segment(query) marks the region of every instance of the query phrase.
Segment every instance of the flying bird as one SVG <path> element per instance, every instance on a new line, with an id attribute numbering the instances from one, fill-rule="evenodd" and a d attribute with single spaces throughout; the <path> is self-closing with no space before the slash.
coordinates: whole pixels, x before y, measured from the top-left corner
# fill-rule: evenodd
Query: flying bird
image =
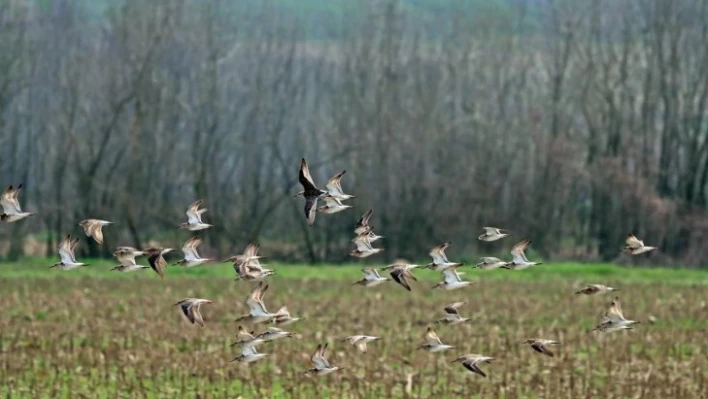
<path id="1" fill-rule="evenodd" d="M 651 251 L 656 249 L 656 247 L 649 246 L 645 246 L 642 240 L 639 240 L 637 237 L 630 233 L 626 239 L 626 245 L 623 249 L 623 251 L 632 255 L 636 255 Z"/>
<path id="2" fill-rule="evenodd" d="M 329 374 L 339 370 L 343 370 L 344 368 L 336 366 L 331 366 L 325 356 L 326 351 L 328 344 L 327 343 L 323 344 L 319 344 L 315 352 L 311 357 L 311 362 L 314 367 L 307 370 L 305 374 L 311 375 L 312 374 L 320 376 Z"/>
<path id="3" fill-rule="evenodd" d="M 297 196 L 302 196 L 306 199 L 304 211 L 305 215 L 310 226 L 314 224 L 317 208 L 317 202 L 319 198 L 327 194 L 327 191 L 319 189 L 314 183 L 310 174 L 306 160 L 302 157 L 299 174 L 299 181 L 305 190 L 298 192 Z"/>
<path id="4" fill-rule="evenodd" d="M 443 271 L 449 268 L 453 267 L 462 266 L 462 263 L 449 262 L 445 253 L 446 248 L 450 246 L 451 242 L 446 242 L 433 248 L 429 253 L 433 260 L 434 261 L 426 266 L 426 267 L 432 270 L 437 271 Z"/>
<path id="5" fill-rule="evenodd" d="M 244 347 L 254 347 L 261 344 L 266 342 L 265 340 L 259 337 L 255 337 L 252 332 L 249 333 L 243 326 L 239 326 L 237 335 L 238 339 L 237 341 L 231 344 L 231 346 L 240 345 Z"/>
<path id="6" fill-rule="evenodd" d="M 25 218 L 37 214 L 30 212 L 23 212 L 20 206 L 18 199 L 19 193 L 23 185 L 21 184 L 15 188 L 11 185 L 6 188 L 4 192 L 0 196 L 0 204 L 3 208 L 3 212 L 0 216 L 0 220 L 9 223 L 15 222 Z"/>
<path id="7" fill-rule="evenodd" d="M 488 377 L 479 367 L 480 364 L 490 363 L 494 358 L 477 354 L 469 354 L 458 357 L 450 363 L 460 362 L 466 369 L 483 377 Z"/>
<path id="8" fill-rule="evenodd" d="M 369 210 L 365 212 L 355 225 L 354 232 L 355 234 L 359 235 L 365 232 L 368 232 L 369 228 L 369 220 L 373 212 L 373 209 L 369 209 Z"/>
<path id="9" fill-rule="evenodd" d="M 481 262 L 475 265 L 475 267 L 489 270 L 499 268 L 505 265 L 506 265 L 507 262 L 495 257 L 483 257 Z"/>
<path id="10" fill-rule="evenodd" d="M 506 230 L 501 229 L 494 227 L 482 227 L 486 232 L 477 238 L 482 241 L 489 242 L 495 241 L 510 235 Z"/>
<path id="11" fill-rule="evenodd" d="M 200 245 L 202 241 L 201 237 L 195 236 L 189 239 L 183 244 L 182 251 L 184 255 L 183 259 L 173 265 L 180 265 L 188 268 L 197 266 L 215 260 L 212 258 L 202 258 L 198 253 L 196 248 Z"/>
<path id="12" fill-rule="evenodd" d="M 249 321 L 255 324 L 269 322 L 276 318 L 277 314 L 268 312 L 263 302 L 263 296 L 269 285 L 261 281 L 253 292 L 246 298 L 246 303 L 250 310 L 249 314 L 239 318 L 235 321 Z"/>
<path id="13" fill-rule="evenodd" d="M 337 199 L 338 200 L 343 201 L 348 199 L 355 198 L 355 196 L 344 193 L 341 187 L 341 179 L 346 172 L 344 169 L 343 171 L 335 175 L 329 179 L 325 186 L 329 196 Z"/>
<path id="14" fill-rule="evenodd" d="M 458 267 L 446 268 L 442 273 L 445 280 L 432 287 L 433 289 L 438 288 L 443 288 L 447 290 L 452 290 L 464 287 L 469 285 L 473 283 L 472 281 L 463 281 L 460 276 L 456 269 Z"/>
<path id="15" fill-rule="evenodd" d="M 210 224 L 204 223 L 202 220 L 202 214 L 209 210 L 206 208 L 198 209 L 202 202 L 201 200 L 197 200 L 189 206 L 186 212 L 188 219 L 187 223 L 182 223 L 180 226 L 181 229 L 192 231 L 196 231 L 206 229 L 213 226 Z"/>
<path id="16" fill-rule="evenodd" d="M 348 255 L 355 257 L 364 258 L 380 252 L 384 250 L 383 248 L 373 248 L 369 239 L 368 233 L 356 236 L 352 242 L 356 245 L 356 249 L 351 251 Z"/>
<path id="17" fill-rule="evenodd" d="M 341 342 L 347 342 L 352 345 L 356 347 L 359 351 L 364 353 L 367 352 L 367 343 L 373 342 L 382 339 L 374 336 L 360 335 L 355 335 L 353 336 L 349 336 L 341 340 Z"/>
<path id="18" fill-rule="evenodd" d="M 112 222 L 103 220 L 95 219 L 87 219 L 80 222 L 79 225 L 83 228 L 85 233 L 87 237 L 92 237 L 99 245 L 103 244 L 103 238 L 102 227 L 107 225 L 112 224 Z"/>
<path id="19" fill-rule="evenodd" d="M 193 324 L 197 324 L 202 327 L 204 326 L 203 318 L 200 312 L 200 308 L 202 304 L 210 304 L 213 302 L 210 300 L 198 298 L 187 298 L 181 300 L 172 306 L 180 306 L 181 310 L 187 319 Z"/>
<path id="20" fill-rule="evenodd" d="M 343 205 L 340 199 L 332 196 L 327 195 L 321 198 L 325 201 L 325 205 L 318 208 L 318 211 L 327 214 L 332 214 L 340 212 L 353 207 L 348 205 Z"/>
<path id="21" fill-rule="evenodd" d="M 122 265 L 129 266 L 136 263 L 136 257 L 145 255 L 148 252 L 138 250 L 132 247 L 127 246 L 123 246 L 117 248 L 113 255 L 118 261 Z"/>
<path id="22" fill-rule="evenodd" d="M 54 264 L 49 268 L 57 268 L 65 271 L 75 269 L 82 266 L 88 266 L 88 264 L 84 263 L 77 262 L 75 258 L 74 251 L 77 244 L 78 246 L 79 238 L 72 240 L 71 234 L 67 234 L 62 240 L 59 245 L 59 249 L 58 250 L 61 260 L 60 262 Z"/>
<path id="23" fill-rule="evenodd" d="M 268 355 L 257 351 L 255 346 L 242 346 L 242 351 L 241 355 L 240 355 L 230 361 L 232 362 L 237 361 L 243 363 L 251 363 L 262 359 Z"/>
<path id="24" fill-rule="evenodd" d="M 402 264 L 392 264 L 380 269 L 381 270 L 390 270 L 390 274 L 392 279 L 409 291 L 411 291 L 411 288 L 406 278 L 410 278 L 417 282 L 417 278 L 412 274 L 411 270 L 415 268 L 419 267 L 419 265 Z"/>
<path id="25" fill-rule="evenodd" d="M 607 311 L 600 324 L 599 324 L 589 332 L 596 331 L 596 330 L 608 333 L 625 329 L 632 329 L 631 325 L 640 323 L 639 321 L 629 320 L 624 317 L 621 308 L 619 297 L 616 297 L 611 303 Z"/>
<path id="26" fill-rule="evenodd" d="M 298 335 L 298 334 L 291 332 L 286 331 L 276 327 L 267 327 L 266 330 L 258 335 L 257 338 L 261 339 L 265 342 L 273 341 L 278 339 L 287 338 L 293 337 Z"/>
<path id="27" fill-rule="evenodd" d="M 284 326 L 292 324 L 300 320 L 300 317 L 292 317 L 288 310 L 286 306 L 282 306 L 275 314 L 274 324 Z"/>
<path id="28" fill-rule="evenodd" d="M 443 310 L 447 313 L 445 317 L 437 320 L 436 323 L 439 323 L 447 325 L 454 325 L 462 323 L 470 320 L 470 318 L 465 318 L 460 315 L 458 310 L 462 306 L 467 302 L 456 302 L 446 306 Z"/>
<path id="29" fill-rule="evenodd" d="M 513 246 L 510 252 L 513 258 L 512 262 L 509 262 L 502 266 L 501 267 L 506 269 L 519 270 L 525 269 L 532 266 L 542 264 L 542 262 L 532 262 L 528 261 L 524 252 L 530 245 L 531 241 L 526 239 L 518 243 Z"/>
<path id="30" fill-rule="evenodd" d="M 438 352 L 454 348 L 455 347 L 451 345 L 443 344 L 440 339 L 430 326 L 428 327 L 424 337 L 426 343 L 418 347 L 418 349 L 422 349 L 431 352 Z"/>
<path id="31" fill-rule="evenodd" d="M 364 274 L 364 278 L 354 283 L 353 285 L 362 285 L 365 287 L 372 287 L 380 284 L 389 280 L 389 278 L 380 276 L 378 272 L 375 268 L 368 267 L 361 270 Z"/>
<path id="32" fill-rule="evenodd" d="M 608 292 L 617 291 L 618 289 L 600 284 L 589 284 L 575 293 L 576 294 L 583 294 L 591 296 L 604 294 Z"/>
<path id="33" fill-rule="evenodd" d="M 554 357 L 554 353 L 549 349 L 549 346 L 556 345 L 560 344 L 557 341 L 545 339 L 529 339 L 523 342 L 526 344 L 529 344 L 532 349 L 542 354 L 546 355 L 550 357 Z"/>

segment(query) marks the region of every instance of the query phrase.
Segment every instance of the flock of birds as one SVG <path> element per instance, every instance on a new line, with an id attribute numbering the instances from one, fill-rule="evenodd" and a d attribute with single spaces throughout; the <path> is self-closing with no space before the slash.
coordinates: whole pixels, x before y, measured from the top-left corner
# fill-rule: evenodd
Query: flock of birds
<path id="1" fill-rule="evenodd" d="M 250 312 L 235 321 L 256 324 L 274 324 L 258 334 L 247 331 L 241 324 L 238 329 L 238 340 L 232 345 L 241 347 L 241 354 L 232 360 L 248 364 L 263 359 L 267 354 L 258 352 L 257 347 L 264 343 L 298 335 L 280 328 L 296 322 L 302 318 L 292 316 L 285 305 L 275 312 L 268 311 L 262 299 L 269 285 L 264 280 L 276 272 L 261 265 L 258 246 L 252 243 L 241 253 L 223 261 L 232 263 L 238 279 L 258 282 L 256 288 L 245 300 Z M 412 270 L 422 267 L 441 272 L 444 280 L 432 287 L 454 290 L 471 285 L 474 281 L 464 281 L 457 269 L 465 264 L 458 262 L 450 262 L 445 253 L 451 242 L 447 242 L 433 248 L 429 253 L 433 261 L 426 265 L 395 263 L 378 269 L 369 267 L 362 269 L 364 277 L 353 285 L 372 287 L 392 280 L 411 292 L 409 279 L 417 281 Z M 306 160 L 302 159 L 298 178 L 304 189 L 296 195 L 305 197 L 304 213 L 310 226 L 314 224 L 316 213 L 334 214 L 353 207 L 342 202 L 355 197 L 343 192 L 340 182 L 346 171 L 339 172 L 327 182 L 324 190 L 317 187 L 313 181 Z M 127 246 L 117 247 L 114 255 L 120 264 L 110 270 L 129 272 L 151 268 L 162 278 L 168 264 L 164 256 L 174 249 L 156 247 L 140 250 Z M 384 237 L 375 233 L 369 223 L 372 212 L 371 208 L 355 223 L 353 243 L 357 247 L 349 253 L 354 257 L 364 258 L 383 251 L 383 248 L 373 248 L 372 243 Z M 527 260 L 525 250 L 532 244 L 527 238 L 513 246 L 510 252 L 513 259 L 508 262 L 495 257 L 485 257 L 475 267 L 483 269 L 501 268 L 519 270 L 542 264 Z M 3 209 L 0 220 L 11 224 L 35 214 L 22 211 L 18 199 L 22 184 L 16 187 L 10 186 L 0 195 L 0 204 Z M 600 323 L 591 331 L 612 332 L 632 328 L 638 321 L 625 319 L 617 296 L 611 303 Z M 70 270 L 88 265 L 76 260 L 74 250 L 80 240 L 67 234 L 59 244 L 60 261 L 49 267 L 64 270 Z M 199 256 L 197 248 L 203 240 L 198 236 L 192 236 L 182 246 L 183 258 L 174 264 L 186 267 L 195 267 L 215 260 Z M 190 323 L 205 326 L 200 310 L 201 306 L 213 302 L 202 298 L 186 298 L 175 303 Z M 326 375 L 344 368 L 331 365 L 326 357 L 327 343 L 319 344 L 311 357 L 312 367 L 305 374 Z M 187 222 L 181 224 L 179 228 L 190 231 L 199 231 L 213 226 L 201 220 L 207 208 L 200 208 L 202 201 L 196 201 L 186 210 Z M 479 354 L 466 354 L 453 359 L 473 373 L 486 377 L 479 365 L 491 362 L 494 358 Z M 92 238 L 99 244 L 103 243 L 103 228 L 113 222 L 97 219 L 86 219 L 79 223 L 87 236 Z M 459 310 L 466 302 L 456 302 L 444 307 L 445 316 L 435 322 L 447 325 L 455 325 L 471 320 L 460 315 Z M 444 344 L 432 328 L 428 327 L 424 337 L 424 342 L 418 349 L 437 352 L 453 349 L 452 345 Z M 549 356 L 555 356 L 549 347 L 560 344 L 555 340 L 535 338 L 524 341 L 536 352 Z M 353 335 L 340 340 L 354 346 L 361 352 L 367 352 L 367 345 L 382 338 L 368 335 Z M 635 255 L 655 250 L 629 233 L 623 251 Z M 478 239 L 487 242 L 497 241 L 510 235 L 508 231 L 493 227 L 484 227 L 485 232 Z M 618 290 L 601 284 L 589 284 L 575 294 L 598 295 Z M 149 266 L 138 265 L 135 259 L 146 255 Z M 378 271 L 388 271 L 391 277 L 382 277 Z M 324 201 L 325 206 L 317 207 L 319 200 Z"/>

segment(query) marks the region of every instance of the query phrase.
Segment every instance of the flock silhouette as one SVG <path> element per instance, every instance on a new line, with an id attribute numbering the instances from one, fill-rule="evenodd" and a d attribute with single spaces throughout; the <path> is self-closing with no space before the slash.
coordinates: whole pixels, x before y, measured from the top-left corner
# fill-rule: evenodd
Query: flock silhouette
<path id="1" fill-rule="evenodd" d="M 257 347 L 264 343 L 299 335 L 279 328 L 295 323 L 303 318 L 291 316 L 285 305 L 275 312 L 269 312 L 262 299 L 269 286 L 265 279 L 277 273 L 260 265 L 259 245 L 250 243 L 242 254 L 235 255 L 222 262 L 232 262 L 238 280 L 253 281 L 259 283 L 245 301 L 249 310 L 248 314 L 236 319 L 237 323 L 269 324 L 259 335 L 248 331 L 240 324 L 238 328 L 238 340 L 231 345 L 241 347 L 241 354 L 231 361 L 250 363 L 263 359 L 267 354 L 258 352 Z M 454 290 L 469 286 L 476 282 L 462 280 L 464 273 L 457 271 L 465 263 L 449 261 L 445 252 L 451 243 L 447 242 L 430 249 L 429 254 L 433 261 L 426 265 L 395 263 L 378 269 L 370 267 L 362 269 L 364 277 L 352 285 L 373 287 L 393 280 L 408 291 L 413 291 L 408 280 L 418 281 L 412 271 L 420 267 L 441 272 L 443 280 L 432 287 Z M 318 188 L 311 176 L 306 160 L 302 158 L 298 179 L 304 189 L 295 195 L 305 197 L 304 214 L 309 225 L 313 226 L 317 212 L 332 215 L 353 207 L 342 203 L 356 197 L 342 191 L 341 180 L 346 171 L 338 173 L 328 180 L 324 189 Z M 132 272 L 151 268 L 164 280 L 164 270 L 168 264 L 164 256 L 174 249 L 155 247 L 141 250 L 127 246 L 120 246 L 113 254 L 120 264 L 110 269 L 120 272 Z M 373 210 L 369 209 L 354 225 L 355 237 L 350 241 L 357 247 L 349 253 L 352 257 L 365 258 L 381 252 L 384 248 L 374 248 L 371 244 L 385 237 L 375 234 L 369 223 Z M 485 257 L 475 267 L 486 270 L 500 268 L 519 271 L 542 263 L 529 261 L 524 253 L 532 242 L 525 238 L 510 249 L 511 260 L 507 261 L 494 257 Z M 599 324 L 591 330 L 607 333 L 631 328 L 640 321 L 626 319 L 622 312 L 619 297 L 615 297 Z M 3 209 L 0 221 L 14 223 L 36 214 L 22 211 L 19 201 L 20 186 L 9 186 L 0 197 L 0 204 Z M 60 242 L 58 250 L 60 261 L 49 267 L 67 271 L 88 265 L 76 260 L 74 251 L 80 240 L 68 234 Z M 203 239 L 197 235 L 189 238 L 182 247 L 183 259 L 173 264 L 185 267 L 196 267 L 216 260 L 202 257 L 196 251 Z M 175 304 L 192 324 L 205 325 L 200 306 L 211 304 L 212 300 L 201 298 L 184 298 Z M 330 364 L 326 357 L 327 343 L 319 344 L 311 357 L 312 367 L 304 372 L 309 375 L 325 375 L 345 369 Z M 194 232 L 211 228 L 211 224 L 202 221 L 202 216 L 207 210 L 200 200 L 191 204 L 186 211 L 187 221 L 179 225 L 180 229 Z M 493 357 L 471 353 L 457 357 L 451 363 L 459 363 L 473 373 L 486 377 L 479 365 L 492 363 Z M 103 228 L 113 222 L 97 219 L 86 219 L 79 223 L 87 237 L 91 237 L 99 244 L 103 243 Z M 439 352 L 454 349 L 452 345 L 444 344 L 432 327 L 428 327 L 424 335 L 424 343 L 417 348 L 430 352 Z M 472 319 L 460 316 L 459 309 L 466 304 L 462 300 L 444 307 L 445 317 L 435 320 L 436 324 L 457 325 Z M 551 347 L 560 344 L 553 339 L 534 338 L 523 341 L 534 351 L 553 358 Z M 632 234 L 628 234 L 623 251 L 632 255 L 638 255 L 657 249 L 646 245 Z M 367 345 L 383 338 L 366 335 L 352 335 L 339 340 L 355 346 L 361 352 L 367 352 Z M 493 242 L 512 235 L 510 231 L 494 227 L 483 227 L 485 232 L 477 238 L 484 242 Z M 575 293 L 587 295 L 602 295 L 619 289 L 600 284 L 589 284 Z M 146 256 L 149 266 L 139 265 L 135 259 L 141 256 Z M 391 277 L 383 277 L 378 271 L 387 271 Z M 325 205 L 317 207 L 320 200 Z"/>

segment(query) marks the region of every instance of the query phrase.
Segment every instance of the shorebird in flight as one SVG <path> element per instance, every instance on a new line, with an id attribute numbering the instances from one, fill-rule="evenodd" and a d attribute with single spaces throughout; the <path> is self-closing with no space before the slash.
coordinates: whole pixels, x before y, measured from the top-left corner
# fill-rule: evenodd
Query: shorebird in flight
<path id="1" fill-rule="evenodd" d="M 233 256 L 229 258 L 223 262 L 229 262 L 238 263 L 249 262 L 249 266 L 256 268 L 261 269 L 259 260 L 264 257 L 257 255 L 260 246 L 254 243 L 250 243 L 246 248 L 242 254 Z"/>
<path id="2" fill-rule="evenodd" d="M 237 335 L 238 339 L 237 341 L 231 344 L 231 346 L 240 345 L 243 347 L 254 347 L 263 343 L 267 341 L 259 337 L 254 336 L 252 331 L 249 333 L 243 326 L 239 326 Z"/>
<path id="3" fill-rule="evenodd" d="M 318 208 L 318 211 L 327 214 L 332 214 L 340 212 L 353 207 L 348 205 L 343 205 L 340 199 L 327 195 L 321 198 L 325 201 L 325 205 Z"/>
<path id="4" fill-rule="evenodd" d="M 545 339 L 529 339 L 523 342 L 526 344 L 529 344 L 532 349 L 542 354 L 546 355 L 550 357 L 554 357 L 554 353 L 549 349 L 549 346 L 556 345 L 560 344 L 557 341 Z"/>
<path id="5" fill-rule="evenodd" d="M 506 265 L 507 262 L 495 257 L 483 257 L 481 262 L 475 265 L 475 267 L 489 270 L 499 268 L 505 265 Z"/>
<path id="6" fill-rule="evenodd" d="M 202 214 L 209 210 L 206 208 L 198 209 L 202 202 L 201 200 L 197 200 L 189 206 L 186 212 L 187 218 L 188 216 L 188 221 L 180 225 L 181 229 L 192 231 L 196 231 L 206 229 L 211 227 L 213 225 L 202 222 Z"/>
<path id="7" fill-rule="evenodd" d="M 430 326 L 428 328 L 424 336 L 425 342 L 426 343 L 418 347 L 418 349 L 422 349 L 431 352 L 438 352 L 454 348 L 455 347 L 451 345 L 443 344 L 440 339 Z"/>
<path id="8" fill-rule="evenodd" d="M 369 239 L 368 233 L 359 235 L 351 241 L 356 245 L 356 249 L 351 251 L 348 255 L 355 257 L 364 258 L 383 251 L 383 248 L 373 248 Z"/>
<path id="9" fill-rule="evenodd" d="M 121 246 L 114 251 L 113 255 L 118 261 L 122 265 L 128 266 L 136 263 L 135 257 L 146 255 L 146 251 L 141 251 L 129 246 Z"/>
<path id="10" fill-rule="evenodd" d="M 304 190 L 297 193 L 296 196 L 302 196 L 306 199 L 304 212 L 309 225 L 313 225 L 315 220 L 317 208 L 317 202 L 319 198 L 329 193 L 328 192 L 320 189 L 315 185 L 311 176 L 309 170 L 306 160 L 302 157 L 299 174 L 299 181 L 303 187 Z"/>
<path id="11" fill-rule="evenodd" d="M 477 354 L 468 354 L 459 357 L 452 361 L 452 363 L 459 362 L 467 369 L 472 372 L 484 377 L 488 376 L 479 368 L 479 364 L 491 363 L 492 360 L 495 360 L 491 357 L 485 356 Z"/>
<path id="12" fill-rule="evenodd" d="M 231 362 L 237 361 L 243 363 L 251 363 L 263 359 L 268 354 L 260 353 L 256 350 L 255 346 L 242 346 L 242 354 L 231 360 Z"/>
<path id="13" fill-rule="evenodd" d="M 195 236 L 189 239 L 183 244 L 182 251 L 184 255 L 184 259 L 183 259 L 173 265 L 180 265 L 188 268 L 197 266 L 214 260 L 211 258 L 202 258 L 198 253 L 196 248 L 200 245 L 202 241 L 201 237 Z"/>
<path id="14" fill-rule="evenodd" d="M 632 329 L 631 325 L 639 323 L 641 322 L 637 321 L 625 319 L 622 312 L 619 297 L 616 297 L 611 303 L 607 311 L 600 324 L 590 331 L 591 332 L 596 330 L 608 333 L 625 329 Z"/>
<path id="15" fill-rule="evenodd" d="M 298 334 L 291 332 L 286 331 L 279 328 L 273 327 L 269 327 L 263 332 L 256 337 L 263 340 L 263 342 L 268 342 L 273 341 L 278 339 L 287 338 L 293 337 L 298 335 Z"/>
<path id="16" fill-rule="evenodd" d="M 181 300 L 173 305 L 174 306 L 179 305 L 183 313 L 188 320 L 193 324 L 197 324 L 203 327 L 204 323 L 203 318 L 200 312 L 200 308 L 202 304 L 210 304 L 213 302 L 210 300 L 198 298 L 187 298 Z"/>
<path id="17" fill-rule="evenodd" d="M 271 321 L 278 316 L 276 314 L 268 312 L 263 302 L 263 296 L 269 285 L 261 281 L 253 292 L 247 297 L 246 303 L 250 310 L 249 314 L 239 318 L 235 321 L 249 321 L 255 324 L 267 322 Z"/>
<path id="18" fill-rule="evenodd" d="M 437 271 L 443 271 L 449 268 L 453 267 L 462 266 L 462 263 L 449 262 L 446 256 L 445 251 L 449 246 L 452 242 L 447 242 L 433 248 L 429 253 L 433 260 L 434 261 L 426 266 L 426 267 L 432 270 Z"/>
<path id="19" fill-rule="evenodd" d="M 464 287 L 472 284 L 472 281 L 463 281 L 460 276 L 462 274 L 457 272 L 456 267 L 444 269 L 442 273 L 444 280 L 432 287 L 433 289 L 438 288 L 443 288 L 447 290 L 452 290 Z"/>
<path id="20" fill-rule="evenodd" d="M 366 232 L 370 231 L 370 228 L 368 224 L 371 216 L 373 212 L 373 209 L 369 209 L 369 210 L 365 212 L 355 225 L 354 232 L 357 235 L 364 234 L 362 233 Z"/>
<path id="21" fill-rule="evenodd" d="M 501 267 L 506 269 L 519 270 L 525 269 L 532 266 L 542 264 L 542 262 L 532 262 L 528 261 L 524 252 L 530 245 L 531 241 L 526 239 L 518 243 L 513 246 L 510 252 L 513 258 L 512 262 L 509 262 L 502 266 Z"/>
<path id="22" fill-rule="evenodd" d="M 148 262 L 150 266 L 160 277 L 164 279 L 164 270 L 167 266 L 167 262 L 164 258 L 164 255 L 173 250 L 172 248 L 150 248 L 144 251 L 148 256 Z"/>
<path id="23" fill-rule="evenodd" d="M 631 254 L 632 255 L 636 255 L 651 251 L 656 249 L 656 247 L 649 246 L 645 246 L 642 240 L 639 240 L 637 237 L 630 233 L 626 239 L 626 245 L 623 249 L 623 251 Z"/>
<path id="24" fill-rule="evenodd" d="M 326 351 L 328 344 L 326 343 L 324 344 L 319 344 L 315 352 L 311 357 L 311 361 L 314 367 L 307 370 L 305 373 L 309 375 L 312 374 L 321 376 L 329 374 L 334 372 L 338 370 L 343 370 L 344 368 L 336 366 L 331 366 L 325 356 Z"/>
<path id="25" fill-rule="evenodd" d="M 22 183 L 15 188 L 11 185 L 5 189 L 5 190 L 0 196 L 0 204 L 3 208 L 3 212 L 0 216 L 0 220 L 9 223 L 15 222 L 30 216 L 36 215 L 35 213 L 29 212 L 23 212 L 18 201 L 18 196 L 20 191 L 23 186 Z"/>
<path id="26" fill-rule="evenodd" d="M 71 234 L 67 234 L 62 240 L 59 245 L 58 251 L 61 259 L 61 261 L 49 267 L 54 268 L 55 267 L 65 271 L 75 269 L 82 266 L 86 266 L 89 264 L 77 262 L 74 254 L 74 250 L 79 241 L 79 238 L 72 240 Z"/>
<path id="27" fill-rule="evenodd" d="M 462 323 L 470 320 L 470 318 L 463 318 L 459 313 L 459 308 L 467 302 L 456 302 L 446 306 L 444 309 L 446 313 L 445 317 L 437 320 L 436 323 L 439 323 L 449 325 L 454 325 Z"/>
<path id="28" fill-rule="evenodd" d="M 364 353 L 367 352 L 367 343 L 373 342 L 382 339 L 374 336 L 360 335 L 355 335 L 353 336 L 349 336 L 341 340 L 341 342 L 347 342 L 352 345 L 356 347 L 359 351 Z"/>
<path id="29" fill-rule="evenodd" d="M 87 237 L 92 237 L 99 245 L 103 244 L 103 238 L 102 227 L 114 223 L 112 222 L 103 220 L 95 219 L 87 219 L 80 222 L 79 225 L 83 228 L 85 233 Z"/>
<path id="30" fill-rule="evenodd" d="M 618 289 L 600 284 L 589 284 L 575 293 L 576 294 L 583 294 L 591 296 L 604 294 L 608 292 L 617 291 Z"/>
<path id="31" fill-rule="evenodd" d="M 495 241 L 510 235 L 510 233 L 505 230 L 494 227 L 482 227 L 486 232 L 477 238 L 482 241 L 490 242 Z"/>
<path id="32" fill-rule="evenodd" d="M 372 287 L 380 284 L 389 280 L 389 278 L 380 276 L 378 272 L 375 268 L 368 267 L 361 270 L 364 274 L 364 278 L 360 280 L 352 285 L 362 285 L 365 287 Z"/>
<path id="33" fill-rule="evenodd" d="M 417 281 L 417 278 L 412 274 L 411 270 L 415 268 L 419 267 L 419 265 L 404 264 L 392 264 L 380 269 L 381 270 L 390 270 L 390 274 L 394 281 L 395 281 L 409 291 L 411 291 L 411 288 L 406 278 L 411 278 L 412 280 Z"/>
<path id="34" fill-rule="evenodd" d="M 344 169 L 343 171 L 335 175 L 329 179 L 325 186 L 329 196 L 336 198 L 338 200 L 343 201 L 348 199 L 355 198 L 355 196 L 344 193 L 341 187 L 341 179 L 346 172 Z"/>
<path id="35" fill-rule="evenodd" d="M 300 317 L 292 317 L 289 312 L 286 306 L 282 306 L 275 314 L 274 324 L 284 326 L 292 324 L 300 320 Z"/>

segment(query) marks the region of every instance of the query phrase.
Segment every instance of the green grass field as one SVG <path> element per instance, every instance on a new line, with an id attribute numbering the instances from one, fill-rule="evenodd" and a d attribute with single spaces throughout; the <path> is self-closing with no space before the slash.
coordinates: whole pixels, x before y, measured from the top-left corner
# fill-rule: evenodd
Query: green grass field
<path id="1" fill-rule="evenodd" d="M 0 264 L 0 295 L 4 306 L 0 330 L 0 398 L 175 398 L 259 397 L 280 398 L 330 397 L 347 398 L 497 397 L 504 398 L 564 397 L 643 398 L 694 398 L 706 396 L 708 309 L 706 302 L 708 272 L 699 270 L 643 269 L 587 264 L 549 264 L 522 271 L 479 271 L 464 266 L 465 277 L 479 283 L 456 291 L 431 290 L 440 274 L 420 269 L 410 292 L 391 282 L 371 288 L 350 285 L 359 278 L 362 265 L 314 266 L 270 264 L 279 274 L 272 277 L 264 302 L 271 312 L 283 305 L 302 320 L 285 328 L 301 336 L 265 344 L 258 349 L 270 356 L 250 365 L 229 362 L 239 353 L 231 344 L 236 340 L 237 317 L 247 313 L 245 299 L 255 284 L 235 280 L 230 264 L 216 264 L 189 269 L 169 267 L 163 281 L 151 270 L 129 273 L 108 272 L 114 262 L 97 260 L 83 270 L 59 271 L 47 268 L 54 259 L 31 259 L 15 264 Z M 585 283 L 603 283 L 618 287 L 625 316 L 642 322 L 634 330 L 607 334 L 588 332 L 602 316 L 612 296 L 585 297 L 572 294 Z M 312 351 L 320 343 L 329 342 L 329 361 L 347 369 L 325 377 L 304 377 Z M 215 301 L 201 309 L 206 324 L 203 328 L 188 323 L 173 303 L 191 296 Z M 470 373 L 450 360 L 469 352 L 494 356 L 494 363 L 483 366 L 487 379 Z M 433 354 L 417 351 L 427 326 L 433 326 L 443 342 L 455 345 L 455 350 Z M 455 327 L 436 324 L 446 303 L 466 301 L 459 313 L 473 320 Z M 520 342 L 538 337 L 561 341 L 554 358 L 539 355 Z M 384 340 L 371 344 L 365 354 L 339 340 L 354 333 L 380 336 Z M 261 332 L 264 325 L 244 326 Z"/>

